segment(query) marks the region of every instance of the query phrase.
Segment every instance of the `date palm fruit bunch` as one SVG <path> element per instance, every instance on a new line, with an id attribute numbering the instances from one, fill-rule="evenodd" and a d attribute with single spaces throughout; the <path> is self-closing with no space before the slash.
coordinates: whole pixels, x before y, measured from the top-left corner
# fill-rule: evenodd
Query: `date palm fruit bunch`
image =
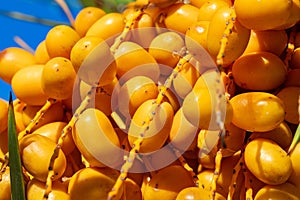
<path id="1" fill-rule="evenodd" d="M 277 198 L 300 200 L 300 144 L 292 142 L 299 124 L 300 66 L 300 0 L 192 0 L 188 1 L 172 0 L 137 0 L 127 4 L 124 10 L 117 12 L 107 12 L 98 7 L 84 7 L 68 25 L 57 25 L 52 27 L 33 53 L 21 47 L 8 47 L 0 52 L 0 78 L 10 84 L 17 98 L 13 103 L 27 200 L 54 199 L 87 199 L 183 200 L 190 199 L 252 199 L 256 200 Z M 8 102 L 0 99 L 0 200 L 11 199 L 10 167 L 15 163 L 8 163 L 7 124 L 7 114 Z"/>

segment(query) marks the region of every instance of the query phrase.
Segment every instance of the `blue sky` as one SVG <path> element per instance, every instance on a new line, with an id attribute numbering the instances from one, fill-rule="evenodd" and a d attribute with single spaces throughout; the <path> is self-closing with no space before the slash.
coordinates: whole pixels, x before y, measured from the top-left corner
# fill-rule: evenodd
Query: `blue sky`
<path id="1" fill-rule="evenodd" d="M 39 18 L 49 19 L 66 23 L 68 23 L 68 19 L 64 14 L 59 6 L 52 0 L 10 0 L 1 2 L 0 7 L 0 51 L 8 47 L 15 46 L 19 46 L 13 41 L 14 36 L 19 36 L 34 49 L 45 37 L 47 33 L 51 28 L 51 26 L 39 24 L 11 18 L 7 16 L 3 15 L 3 12 L 11 11 L 18 12 L 35 16 Z M 4 82 L 0 78 L 0 98 L 7 100 L 11 89 L 10 85 Z M 81 8 L 80 3 L 76 0 L 66 0 L 74 16 L 76 15 Z"/>

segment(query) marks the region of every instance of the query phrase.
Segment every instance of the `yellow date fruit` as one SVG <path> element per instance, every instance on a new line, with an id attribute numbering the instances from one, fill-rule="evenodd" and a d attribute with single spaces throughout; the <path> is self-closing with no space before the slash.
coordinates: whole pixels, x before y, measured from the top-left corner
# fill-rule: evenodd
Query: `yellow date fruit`
<path id="1" fill-rule="evenodd" d="M 48 98 L 48 97 L 44 92 L 42 88 L 42 73 L 44 66 L 45 65 L 34 65 L 21 69 L 16 73 L 12 79 L 11 84 L 13 90 L 17 98 L 28 105 L 31 105 L 40 106 L 45 104 Z"/>
<path id="2" fill-rule="evenodd" d="M 274 95 L 269 93 L 263 92 L 245 92 L 247 93 L 242 93 L 235 96 L 230 100 L 233 110 L 233 114 L 232 123 L 238 127 L 248 131 L 256 131 L 260 132 L 269 131 L 277 127 L 284 120 L 285 112 L 283 101 Z"/>
<path id="3" fill-rule="evenodd" d="M 10 169 L 8 166 L 5 171 L 3 173 L 1 177 L 0 184 L 0 200 L 10 200 L 11 198 L 11 190 L 10 173 Z"/>
<path id="4" fill-rule="evenodd" d="M 121 43 L 118 49 L 116 50 L 115 55 L 116 62 L 117 68 L 117 76 L 120 80 L 122 82 L 126 81 L 133 77 L 138 75 L 151 77 L 150 78 L 153 80 L 157 80 L 160 72 L 159 67 L 156 61 L 152 55 L 141 46 L 136 43 L 130 41 L 126 41 Z"/>
<path id="5" fill-rule="evenodd" d="M 79 11 L 79 12 L 76 16 L 74 23 L 74 28 L 79 35 L 80 37 L 84 37 L 89 28 L 99 19 L 105 15 L 106 13 L 105 11 L 100 8 L 96 7 L 88 6 L 89 7 L 85 7 Z"/>
<path id="6" fill-rule="evenodd" d="M 93 24 L 87 31 L 86 34 L 86 36 L 96 36 L 101 38 L 105 40 L 112 39 L 112 37 L 114 37 L 118 34 L 122 32 L 125 25 L 125 23 L 123 15 L 121 13 L 111 12 L 113 13 L 108 13 L 103 16 L 95 22 Z M 110 42 L 108 42 L 109 44 L 113 42 L 113 40 Z"/>
<path id="7" fill-rule="evenodd" d="M 73 88 L 76 76 L 76 73 L 73 67 L 72 63 L 69 59 L 62 57 L 55 57 L 48 61 L 45 65 L 42 72 L 42 76 L 41 80 L 42 84 L 42 89 L 45 94 L 50 98 L 51 98 L 59 100 L 67 99 L 71 97 L 73 92 Z"/>
<path id="8" fill-rule="evenodd" d="M 178 33 L 169 31 L 160 34 L 155 37 L 151 42 L 149 48 L 149 52 L 155 59 L 159 64 L 162 64 L 168 67 L 173 68 L 175 67 L 180 58 L 180 54 L 179 56 L 180 51 L 184 48 L 184 41 L 182 37 Z M 168 70 L 161 70 L 161 73 L 166 74 L 167 74 Z"/>
<path id="9" fill-rule="evenodd" d="M 175 199 L 178 193 L 183 189 L 187 187 L 191 187 L 196 185 L 195 184 L 192 177 L 186 169 L 179 165 L 170 165 L 158 171 L 151 179 L 147 185 L 144 192 L 144 200 L 161 199 L 168 200 Z"/>
<path id="10" fill-rule="evenodd" d="M 254 200 L 267 200 L 265 199 L 279 200 L 283 199 L 296 200 L 300 199 L 300 194 L 299 189 L 298 189 L 292 184 L 287 182 L 279 185 L 267 185 L 260 189 L 255 196 Z"/>
<path id="11" fill-rule="evenodd" d="M 147 100 L 156 98 L 158 94 L 158 89 L 154 81 L 149 78 L 145 76 L 135 76 L 127 81 L 122 85 L 118 94 L 118 106 L 119 110 L 125 117 L 130 119 L 134 114 L 140 105 Z"/>
<path id="12" fill-rule="evenodd" d="M 84 36 L 86 37 L 82 37 L 73 47 L 70 54 L 70 59 L 76 72 L 78 72 L 82 64 L 92 50 L 98 45 L 104 41 L 102 38 L 94 36 Z"/>
<path id="13" fill-rule="evenodd" d="M 15 47 L 8 47 L 0 52 L 0 78 L 7 83 L 11 84 L 11 80 L 16 72 L 22 68 L 35 64 L 35 60 L 34 55 L 27 51 L 21 48 Z"/>
<path id="14" fill-rule="evenodd" d="M 62 132 L 63 128 L 68 124 L 65 122 L 60 121 L 56 121 L 54 122 L 48 123 L 35 130 L 32 134 L 37 134 L 45 136 L 51 139 L 53 142 L 58 143 L 58 141 L 61 135 L 62 135 Z M 72 136 L 72 132 L 71 134 L 70 130 L 64 138 L 62 144 L 62 149 L 64 153 L 66 156 L 68 155 L 74 150 L 75 146 Z"/>
<path id="15" fill-rule="evenodd" d="M 35 48 L 34 56 L 37 64 L 46 64 L 50 59 L 50 57 L 48 53 L 45 40 L 42 40 L 38 45 L 36 49 Z"/>
<path id="16" fill-rule="evenodd" d="M 32 178 L 28 183 L 26 187 L 26 196 L 27 200 L 38 200 L 43 198 L 46 189 L 45 186 L 45 182 L 42 182 L 36 179 L 36 178 Z M 71 200 L 70 196 L 67 193 L 66 183 L 59 182 L 61 181 L 59 180 L 55 181 L 53 181 L 52 185 L 52 189 L 48 197 L 49 200 Z"/>
<path id="17" fill-rule="evenodd" d="M 139 137 L 143 137 L 144 139 L 139 152 L 151 152 L 159 149 L 163 146 L 167 139 L 171 128 L 174 112 L 172 107 L 169 103 L 165 102 L 159 105 L 152 102 L 156 101 L 152 99 L 148 100 L 141 104 L 134 114 L 129 128 L 128 137 L 129 142 L 131 147 Z M 144 123 L 148 116 L 152 116 L 153 119 L 150 122 L 149 127 L 144 131 L 145 127 Z"/>
<path id="18" fill-rule="evenodd" d="M 300 143 L 298 143 L 295 147 L 290 153 L 290 157 L 292 164 L 292 171 L 291 175 L 288 180 L 290 182 L 295 185 L 298 189 L 299 191 L 300 187 L 300 165 L 299 161 L 300 151 Z"/>
<path id="19" fill-rule="evenodd" d="M 259 30 L 268 30 L 273 29 L 285 23 L 288 18 L 289 18 L 292 6 L 292 0 L 279 0 L 271 1 L 249 0 L 234 0 L 234 9 L 235 7 L 237 17 L 243 26 L 247 27 L 248 29 Z"/>
<path id="20" fill-rule="evenodd" d="M 122 158 L 123 154 L 118 137 L 111 123 L 106 115 L 101 111 L 97 109 L 93 108 L 88 108 L 80 115 L 77 121 L 73 130 L 73 139 L 77 147 L 80 151 L 85 159 L 93 166 L 104 167 L 102 166 L 117 167 L 122 162 Z M 99 141 L 101 141 L 101 145 L 99 145 Z"/>
<path id="21" fill-rule="evenodd" d="M 278 144 L 271 140 L 262 138 L 257 138 L 249 142 L 246 146 L 244 157 L 246 166 L 255 177 L 267 184 L 274 185 L 278 185 L 283 183 L 287 181 L 292 172 L 292 163 L 290 158 L 288 155 Z"/>
<path id="22" fill-rule="evenodd" d="M 114 57 L 107 42 L 103 40 L 102 42 L 95 38 L 95 36 L 87 36 L 79 42 L 78 47 L 79 48 L 84 48 L 84 51 L 81 52 L 77 47 L 74 49 L 72 59 L 75 64 L 75 70 L 79 78 L 90 85 L 97 86 L 101 86 L 106 85 L 112 83 L 115 78 L 116 74 L 116 65 Z M 85 44 L 83 44 L 89 40 L 91 41 L 90 45 L 86 48 Z M 98 38 L 100 37 L 96 36 Z"/>
<path id="23" fill-rule="evenodd" d="M 168 29 L 174 30 L 179 32 L 185 34 L 187 30 L 191 25 L 197 21 L 197 17 L 199 12 L 199 9 L 193 5 L 181 3 L 176 3 L 178 4 L 174 4 L 167 9 L 166 14 L 164 21 L 165 24 Z M 177 22 L 182 21 L 182 24 Z"/>
<path id="24" fill-rule="evenodd" d="M 277 143 L 284 149 L 288 148 L 291 143 L 293 138 L 293 134 L 287 123 L 283 121 L 280 125 L 273 129 L 269 131 L 265 132 L 253 132 L 250 137 L 250 139 L 261 138 L 271 139 L 272 140 Z"/>
<path id="25" fill-rule="evenodd" d="M 78 171 L 72 176 L 69 183 L 68 192 L 72 200 L 93 199 L 107 199 L 109 193 L 114 185 L 115 182 L 119 175 L 118 171 L 110 168 L 104 167 L 103 168 L 89 167 L 90 168 L 85 168 Z"/>
<path id="26" fill-rule="evenodd" d="M 34 177 L 38 180 L 45 182 L 47 178 L 49 165 L 51 157 L 57 144 L 50 139 L 44 136 L 36 134 L 31 134 L 24 137 L 20 140 L 20 152 L 23 165 L 28 172 Z M 60 178 L 64 172 L 66 168 L 67 163 L 66 162 L 66 158 L 62 150 L 60 149 L 57 157 L 53 165 L 54 175 L 52 180 L 56 180 Z"/>
<path id="27" fill-rule="evenodd" d="M 297 87 L 291 86 L 289 87 L 285 87 L 280 90 L 277 94 L 277 97 L 281 99 L 283 102 L 285 109 L 285 120 L 290 123 L 294 124 L 298 124 L 300 119 L 299 120 L 298 105 L 298 101 L 300 93 L 300 87 Z"/>
<path id="28" fill-rule="evenodd" d="M 234 78 L 235 83 L 242 88 L 249 90 L 268 91 L 276 88 L 283 84 L 287 76 L 287 72 L 286 67 L 283 61 L 276 55 L 272 53 L 268 52 L 255 52 L 251 53 L 245 54 L 241 56 L 233 63 L 232 70 L 232 74 Z"/>
<path id="29" fill-rule="evenodd" d="M 221 46 L 220 40 L 224 37 L 224 31 L 226 27 L 227 21 L 230 21 L 227 23 L 234 23 L 233 25 L 232 32 L 226 36 L 228 40 L 225 49 L 224 53 L 223 62 L 224 66 L 228 66 L 230 64 L 240 56 L 244 51 L 248 43 L 250 36 L 250 29 L 246 28 L 240 24 L 238 16 L 234 21 L 231 21 L 231 13 L 236 11 L 231 7 L 222 7 L 216 11 L 211 20 L 208 28 L 207 37 L 207 47 L 209 52 L 215 60 L 220 50 Z"/>
<path id="30" fill-rule="evenodd" d="M 50 58 L 59 57 L 70 58 L 70 53 L 73 47 L 80 38 L 80 37 L 76 31 L 71 27 L 67 25 L 57 25 L 50 29 L 46 36 L 45 40 L 47 51 L 50 57 Z"/>
<path id="31" fill-rule="evenodd" d="M 247 46 L 243 54 L 253 52 L 261 51 L 265 51 L 273 53 L 278 56 L 280 56 L 283 52 L 287 46 L 288 38 L 287 34 L 285 30 L 271 30 L 259 31 L 251 30 L 250 38 Z"/>

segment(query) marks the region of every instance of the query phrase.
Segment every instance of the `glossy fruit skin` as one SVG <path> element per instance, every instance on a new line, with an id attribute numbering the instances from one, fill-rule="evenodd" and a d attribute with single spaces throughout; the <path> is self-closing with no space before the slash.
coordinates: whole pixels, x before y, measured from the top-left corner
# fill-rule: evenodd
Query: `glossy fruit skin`
<path id="1" fill-rule="evenodd" d="M 269 131 L 277 127 L 284 119 L 285 113 L 284 104 L 279 98 L 272 94 L 264 92 L 245 92 L 247 93 L 242 93 L 235 96 L 230 99 L 231 104 L 233 109 L 233 113 L 232 123 L 238 127 L 245 130 L 252 131 L 259 131 L 257 132 Z"/>
<path id="2" fill-rule="evenodd" d="M 300 93 L 300 87 L 297 87 L 292 86 L 288 87 L 285 87 L 280 90 L 277 94 L 277 97 L 281 99 L 283 102 L 285 109 L 285 120 L 290 123 L 294 124 L 298 124 L 299 122 L 298 105 L 298 100 Z"/>
<path id="3" fill-rule="evenodd" d="M 35 64 L 35 60 L 34 55 L 27 51 L 21 48 L 15 47 L 9 47 L 0 52 L 0 78 L 7 83 L 11 84 L 11 80 L 16 72 L 22 68 Z"/>
<path id="4" fill-rule="evenodd" d="M 164 20 L 164 22 L 167 28 L 173 30 L 177 31 L 184 34 L 187 30 L 189 26 L 197 21 L 197 17 L 199 12 L 198 8 L 189 4 L 177 3 L 178 4 L 174 4 L 168 8 L 167 9 L 166 13 L 166 17 Z M 178 19 L 184 21 L 184 23 L 178 23 Z"/>
<path id="5" fill-rule="evenodd" d="M 159 11 L 157 7 L 153 9 L 145 9 L 144 12 L 134 24 L 128 36 L 130 40 L 144 47 L 144 48 L 148 48 L 152 40 L 157 36 L 157 32 L 159 32 L 154 28 L 155 26 L 155 20 Z M 135 12 L 135 10 L 131 8 L 131 14 L 130 12 L 125 16 L 127 21 L 128 20 L 129 20 Z"/>
<path id="6" fill-rule="evenodd" d="M 139 152 L 147 153 L 152 152 L 158 150 L 163 146 L 166 141 L 168 137 L 169 132 L 171 128 L 174 112 L 172 107 L 169 103 L 165 102 L 161 103 L 154 111 L 153 108 L 158 105 L 152 103 L 155 100 L 147 100 L 137 109 L 133 117 L 129 128 L 128 135 L 128 139 L 131 147 L 143 131 L 144 127 L 143 123 L 151 113 L 153 110 L 155 113 L 153 119 L 149 125 L 149 129 L 144 134 L 144 139 Z"/>
<path id="7" fill-rule="evenodd" d="M 179 97 L 183 99 L 192 91 L 193 87 L 200 76 L 200 69 L 196 69 L 198 68 L 192 64 L 188 62 L 188 63 L 183 64 L 183 68 L 176 76 L 173 80 L 172 84 L 175 92 Z"/>
<path id="8" fill-rule="evenodd" d="M 224 31 L 226 27 L 226 21 L 231 20 L 230 17 L 231 13 L 236 11 L 231 7 L 222 7 L 217 10 L 210 22 L 207 34 L 207 47 L 209 52 L 215 60 L 220 50 L 220 41 L 224 35 Z M 250 29 L 244 27 L 239 21 L 238 16 L 234 21 L 233 30 L 232 28 L 232 33 L 228 35 L 228 42 L 225 49 L 224 54 L 223 62 L 225 67 L 230 64 L 240 56 L 244 51 L 246 47 L 250 37 Z"/>
<path id="9" fill-rule="evenodd" d="M 260 200 L 271 199 L 278 200 L 285 199 L 298 200 L 300 197 L 300 193 L 298 189 L 293 185 L 290 183 L 287 182 L 279 185 L 267 185 L 260 189 L 256 195 L 255 196 L 254 200 Z"/>
<path id="10" fill-rule="evenodd" d="M 242 25 L 250 29 L 257 30 L 268 30 L 273 29 L 279 26 L 284 23 L 288 18 L 290 14 L 292 6 L 292 0 L 280 0 L 272 1 L 272 4 L 268 1 L 250 0 L 234 0 L 234 7 L 236 11 L 237 16 Z"/>
<path id="11" fill-rule="evenodd" d="M 76 16 L 74 23 L 74 28 L 79 35 L 80 37 L 84 37 L 89 28 L 99 19 L 105 15 L 106 13 L 105 11 L 100 8 L 96 7 L 94 7 L 88 6 L 90 7 L 85 7 L 79 11 L 79 12 Z"/>
<path id="12" fill-rule="evenodd" d="M 141 46 L 136 43 L 130 41 L 126 41 L 121 43 L 119 47 L 115 53 L 115 60 L 117 67 L 117 77 L 120 79 L 121 83 L 124 82 L 137 75 L 143 76 L 147 76 L 153 80 L 157 80 L 159 75 L 159 66 L 158 66 L 156 61 L 153 56 L 149 53 Z"/>
<path id="13" fill-rule="evenodd" d="M 184 46 L 184 42 L 183 38 L 179 34 L 175 32 L 171 32 L 167 31 L 158 35 L 151 41 L 148 52 L 154 57 L 157 62 L 157 63 L 162 64 L 168 67 L 173 68 L 175 67 L 178 62 L 181 56 L 175 53 L 179 53 L 182 50 Z M 163 70 L 162 68 L 161 73 L 166 74 L 168 74 L 168 70 Z"/>
<path id="14" fill-rule="evenodd" d="M 298 189 L 299 191 L 300 187 L 300 167 L 299 162 L 300 148 L 300 144 L 299 142 L 291 152 L 289 155 L 292 163 L 292 173 L 288 180 L 291 183 L 295 185 Z"/>
<path id="15" fill-rule="evenodd" d="M 17 132 L 19 132 L 25 129 L 26 128 L 23 122 L 23 121 L 22 117 L 23 118 L 22 114 L 23 110 L 26 105 L 26 104 L 22 102 L 18 99 L 16 99 L 13 101 L 15 117 L 16 121 L 16 128 Z"/>
<path id="16" fill-rule="evenodd" d="M 300 18 L 300 4 L 299 0 L 292 0 L 292 8 L 291 8 L 289 16 L 285 22 L 279 26 L 274 29 L 282 30 L 290 28 L 294 26 L 299 22 Z"/>
<path id="17" fill-rule="evenodd" d="M 42 89 L 45 94 L 50 98 L 61 100 L 70 98 L 72 96 L 73 88 L 76 76 L 76 73 L 70 60 L 66 58 L 62 57 L 55 57 L 48 61 L 45 65 L 42 72 Z"/>
<path id="18" fill-rule="evenodd" d="M 258 179 L 267 184 L 276 185 L 281 184 L 287 181 L 292 172 L 292 163 L 290 158 L 284 150 L 276 143 L 271 140 L 262 138 L 258 138 L 249 142 L 246 147 L 244 156 L 245 160 L 245 163 L 247 167 Z"/>
<path id="19" fill-rule="evenodd" d="M 285 30 L 271 30 L 259 31 L 251 30 L 250 38 L 247 46 L 243 54 L 260 51 L 266 51 L 272 53 L 273 53 L 278 56 L 280 56 L 286 48 L 288 40 L 288 36 Z"/>
<path id="20" fill-rule="evenodd" d="M 89 168 L 85 168 L 80 170 L 74 174 L 70 180 L 68 189 L 68 193 L 69 193 L 72 200 L 93 199 L 106 199 L 116 180 L 118 178 L 119 172 L 113 169 L 105 167 L 104 168 L 90 167 Z"/>
<path id="21" fill-rule="evenodd" d="M 122 14 L 121 13 L 117 13 L 111 12 L 113 13 L 108 13 L 103 16 L 95 22 L 94 23 L 87 31 L 86 34 L 86 36 L 96 36 L 101 38 L 105 40 L 110 39 L 112 39 L 118 34 L 122 32 L 125 25 L 124 18 Z M 109 43 L 109 44 L 113 43 L 113 39 Z"/>
<path id="22" fill-rule="evenodd" d="M 172 165 L 164 168 L 160 170 L 152 177 L 150 181 L 146 187 L 143 196 L 144 194 L 144 200 L 164 199 L 167 200 L 175 199 L 178 193 L 183 189 L 187 187 L 195 186 L 195 182 L 194 184 L 192 177 L 190 175 L 182 166 L 178 165 Z"/>
<path id="23" fill-rule="evenodd" d="M 68 124 L 65 122 L 60 121 L 56 121 L 54 122 L 48 123 L 35 130 L 32 134 L 37 134 L 45 136 L 51 139 L 53 142 L 58 143 L 58 141 L 62 133 L 63 128 Z M 72 132 L 68 132 L 62 143 L 62 149 L 64 153 L 66 156 L 68 155 L 74 150 L 75 146 L 72 136 Z"/>
<path id="24" fill-rule="evenodd" d="M 93 166 L 103 167 L 106 166 L 112 167 L 116 167 L 120 165 L 122 161 L 122 157 L 124 153 L 120 147 L 120 143 L 116 133 L 111 123 L 106 115 L 101 111 L 97 109 L 93 108 L 88 108 L 82 113 L 77 121 L 73 130 L 73 139 L 77 147 L 87 161 Z M 101 145 L 99 145 L 99 141 L 101 141 Z M 113 157 L 110 155 L 114 155 Z"/>
<path id="25" fill-rule="evenodd" d="M 44 105 L 48 98 L 48 96 L 43 92 L 42 87 L 42 73 L 44 66 L 45 65 L 34 65 L 21 69 L 16 73 L 12 79 L 11 84 L 13 90 L 17 98 L 21 100 L 23 102 L 29 105 L 33 105 L 38 106 Z"/>
<path id="26" fill-rule="evenodd" d="M 105 41 L 102 38 L 94 36 L 84 36 L 86 37 L 82 37 L 73 47 L 70 54 L 70 59 L 74 68 L 74 69 L 77 73 L 79 70 L 79 69 L 84 61 L 97 45 Z"/>
<path id="27" fill-rule="evenodd" d="M 121 113 L 129 120 L 130 120 L 140 105 L 147 100 L 154 99 L 157 97 L 158 93 L 158 89 L 156 83 L 151 79 L 145 76 L 135 76 L 127 81 L 122 85 L 118 94 L 118 108 Z"/>
<path id="28" fill-rule="evenodd" d="M 234 78 L 234 82 L 240 87 L 248 90 L 265 91 L 271 90 L 277 88 L 284 83 L 286 79 L 287 73 L 286 67 L 284 63 L 277 55 L 267 52 L 255 52 L 251 53 L 245 54 L 240 57 L 233 63 L 232 70 L 232 74 Z"/>
<path id="29" fill-rule="evenodd" d="M 130 178 L 126 178 L 125 183 L 125 187 L 124 191 L 125 190 L 122 196 L 121 200 L 133 199 L 137 200 L 141 200 L 143 199 L 141 190 L 140 186 L 131 179 Z"/>
<path id="30" fill-rule="evenodd" d="M 100 110 L 106 114 L 108 117 L 112 112 L 112 100 L 113 102 L 112 95 L 114 90 L 118 83 L 118 79 L 116 77 L 112 82 L 106 85 L 100 86 L 96 89 L 95 96 L 91 97 L 91 100 L 88 106 L 86 107 L 92 108 L 96 108 Z M 80 96 L 78 97 L 81 101 L 85 98 L 89 91 L 91 86 L 83 81 L 80 81 L 79 88 L 80 92 L 79 90 Z"/>
<path id="31" fill-rule="evenodd" d="M 0 99 L 0 133 L 7 129 L 8 123 L 8 102 L 1 98 Z"/>
<path id="32" fill-rule="evenodd" d="M 180 200 L 197 199 L 203 199 L 203 194 L 199 188 L 195 187 L 187 187 L 180 191 L 176 197 L 176 200 Z"/>
<path id="33" fill-rule="evenodd" d="M 206 72 L 202 74 L 195 84 L 192 91 L 186 96 L 183 102 L 182 106 L 183 112 L 187 120 L 191 122 L 195 126 L 199 127 L 200 129 L 211 130 L 219 130 L 219 127 L 216 121 L 216 114 L 215 110 L 217 102 L 217 88 L 215 84 L 216 77 L 217 79 L 220 74 L 216 74 L 214 70 Z M 232 114 L 232 109 L 229 101 L 223 96 L 219 99 L 220 101 L 220 105 L 221 118 L 226 124 L 231 122 Z M 222 91 L 223 90 L 222 86 L 218 90 Z"/>
<path id="34" fill-rule="evenodd" d="M 201 129 L 198 135 L 197 146 L 199 149 L 198 156 L 199 166 L 204 167 L 208 169 L 214 169 L 215 167 L 215 158 L 218 150 L 218 146 L 217 146 L 219 139 L 219 130 L 209 130 Z"/>
<path id="35" fill-rule="evenodd" d="M 42 40 L 38 45 L 35 50 L 34 55 L 36 62 L 36 64 L 46 64 L 50 59 L 50 57 L 47 51 L 46 43 L 45 40 Z"/>
<path id="36" fill-rule="evenodd" d="M 231 2 L 222 0 L 209 0 L 211 1 L 206 1 L 199 9 L 198 21 L 210 21 L 213 17 L 213 16 L 216 12 L 216 11 L 222 7 L 230 7 L 232 5 Z"/>
<path id="37" fill-rule="evenodd" d="M 45 182 L 47 178 L 50 159 L 57 144 L 50 139 L 44 136 L 36 134 L 28 135 L 22 138 L 20 142 L 20 149 L 21 157 L 23 165 L 28 172 L 34 177 L 40 181 Z M 53 179 L 56 180 L 60 178 L 64 172 L 66 168 L 66 158 L 62 150 L 60 149 L 57 157 L 54 164 L 53 169 L 55 173 Z"/>
<path id="38" fill-rule="evenodd" d="M 50 29 L 46 36 L 45 41 L 48 54 L 49 54 L 50 58 L 59 57 L 70 58 L 70 53 L 72 49 L 72 48 L 80 38 L 80 37 L 76 31 L 71 27 L 66 25 L 57 25 Z"/>
<path id="39" fill-rule="evenodd" d="M 197 22 L 191 25 L 187 30 L 185 36 L 185 43 L 188 50 L 192 52 L 193 46 L 194 45 L 199 45 L 203 47 L 203 48 L 207 50 L 207 35 L 210 22 L 211 21 L 197 21 Z"/>
<path id="40" fill-rule="evenodd" d="M 225 135 L 224 139 L 226 146 L 226 148 L 222 149 L 222 156 L 225 157 L 230 157 L 243 148 L 243 142 L 241 141 L 244 141 L 246 133 L 245 130 L 242 129 L 236 126 L 232 123 L 230 123 L 225 125 Z M 221 146 L 221 142 L 220 140 L 218 145 L 219 147 Z"/>
<path id="41" fill-rule="evenodd" d="M 59 102 L 57 102 L 57 103 L 51 106 L 45 113 L 41 120 L 33 127 L 31 131 L 33 131 L 37 129 L 42 126 L 52 122 L 59 121 L 63 121 L 64 119 L 64 112 L 63 105 Z M 24 126 L 28 126 L 31 122 L 33 118 L 34 118 L 36 114 L 42 107 L 43 106 L 35 106 L 27 105 L 23 107 L 22 113 L 22 117 L 21 119 L 24 125 Z"/>
<path id="42" fill-rule="evenodd" d="M 293 138 L 293 134 L 287 123 L 283 121 L 280 125 L 273 129 L 269 131 L 265 132 L 253 132 L 250 137 L 250 139 L 261 138 L 271 139 L 272 140 L 277 143 L 284 149 L 288 148 L 291 143 Z"/>
<path id="43" fill-rule="evenodd" d="M 99 43 L 93 48 L 87 50 L 85 58 L 82 62 L 79 69 L 76 68 L 78 77 L 82 80 L 90 85 L 101 86 L 106 85 L 112 83 L 116 76 L 116 65 L 114 57 L 110 49 L 110 47 L 106 41 L 104 41 Z M 81 63 L 81 60 L 78 62 L 77 63 Z M 85 36 L 87 37 L 85 38 L 89 37 L 91 36 Z"/>
<path id="44" fill-rule="evenodd" d="M 182 108 L 180 108 L 175 114 L 173 120 L 172 125 L 169 136 L 170 141 L 172 145 L 179 149 L 183 151 L 191 150 L 193 149 L 195 145 L 193 141 L 197 138 L 198 131 L 198 127 L 193 126 L 185 117 L 183 113 L 182 112 Z"/>
<path id="45" fill-rule="evenodd" d="M 10 200 L 11 198 L 11 192 L 10 175 L 10 171 L 8 166 L 2 175 L 2 178 L 0 182 L 0 200 Z"/>
<path id="46" fill-rule="evenodd" d="M 27 200 L 35 200 L 42 199 L 45 191 L 45 182 L 42 182 L 36 179 L 37 178 L 32 178 L 28 183 L 26 187 L 26 196 Z M 63 183 L 59 180 L 52 182 L 52 190 L 49 194 L 48 200 L 71 200 L 71 199 L 68 193 L 67 195 L 67 190 L 66 183 Z"/>

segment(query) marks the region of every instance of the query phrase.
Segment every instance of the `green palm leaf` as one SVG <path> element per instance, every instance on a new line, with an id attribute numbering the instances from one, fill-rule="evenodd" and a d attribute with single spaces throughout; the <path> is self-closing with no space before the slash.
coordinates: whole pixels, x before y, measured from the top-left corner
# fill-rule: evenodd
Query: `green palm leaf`
<path id="1" fill-rule="evenodd" d="M 10 93 L 9 105 L 8 112 L 8 144 L 9 160 L 10 174 L 11 190 L 12 200 L 25 200 L 25 191 L 23 178 L 21 160 L 20 156 L 18 140 L 17 135 L 15 118 L 13 106 L 12 94 Z"/>
<path id="2" fill-rule="evenodd" d="M 290 153 L 295 147 L 300 140 L 300 124 L 298 124 L 298 126 L 294 136 L 291 144 L 288 150 L 288 153 Z"/>

